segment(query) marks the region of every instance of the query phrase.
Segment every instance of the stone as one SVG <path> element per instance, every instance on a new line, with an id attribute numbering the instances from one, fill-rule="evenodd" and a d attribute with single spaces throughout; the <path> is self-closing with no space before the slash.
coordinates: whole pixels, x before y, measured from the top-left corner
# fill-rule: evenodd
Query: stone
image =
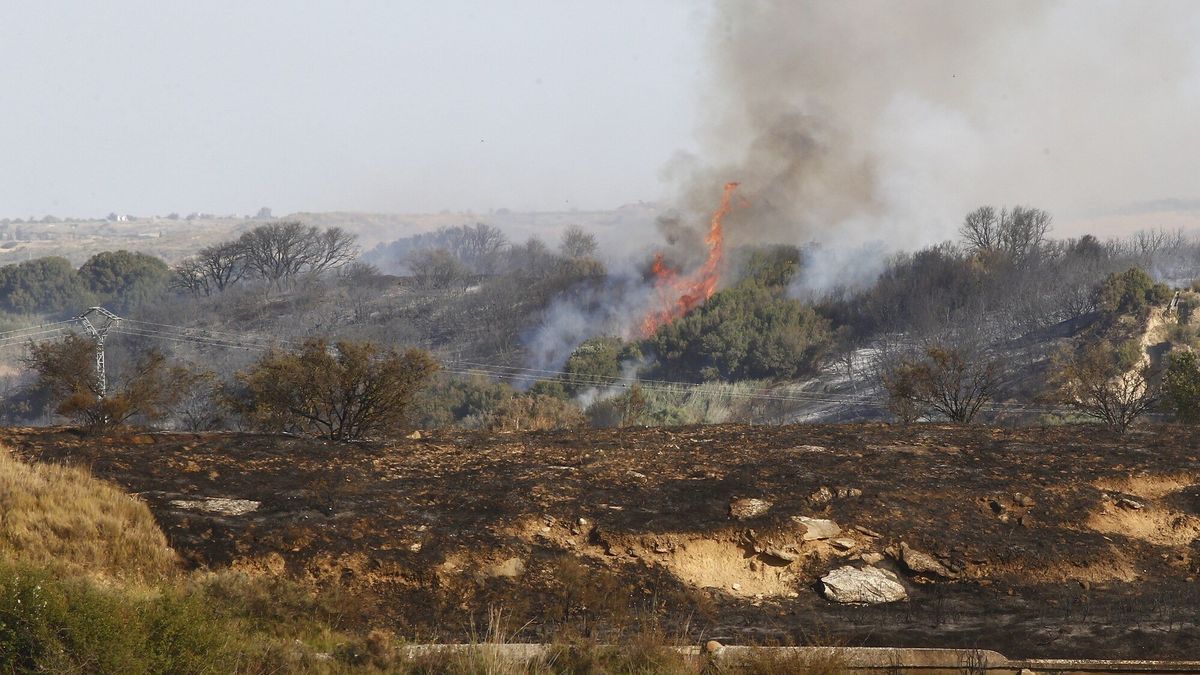
<path id="1" fill-rule="evenodd" d="M 856 546 L 856 542 L 852 539 L 848 538 L 839 538 L 837 539 L 833 539 L 830 543 L 836 548 L 843 551 L 847 551 L 852 549 Z"/>
<path id="2" fill-rule="evenodd" d="M 834 602 L 849 604 L 878 604 L 899 601 L 907 598 L 907 591 L 893 573 L 871 566 L 860 568 L 848 565 L 835 569 L 820 579 L 824 596 Z"/>
<path id="3" fill-rule="evenodd" d="M 1035 506 L 1036 502 L 1030 497 L 1021 493 L 1015 493 L 1013 496 L 1013 501 L 1018 505 L 1025 508 L 1029 508 Z"/>
<path id="4" fill-rule="evenodd" d="M 259 501 L 239 499 L 208 497 L 203 497 L 198 499 L 179 499 L 170 501 L 170 505 L 182 509 L 203 511 L 228 516 L 240 516 L 257 510 L 260 505 Z"/>
<path id="5" fill-rule="evenodd" d="M 417 430 L 406 436 L 407 439 L 414 440 L 420 440 L 424 437 L 419 430 Z"/>
<path id="6" fill-rule="evenodd" d="M 766 513 L 771 508 L 772 503 L 766 500 L 755 498 L 739 498 L 731 501 L 729 509 L 730 516 L 738 520 L 745 520 L 758 517 Z"/>
<path id="7" fill-rule="evenodd" d="M 861 497 L 863 493 L 861 489 L 857 488 L 839 487 L 835 491 L 835 496 L 841 499 L 854 498 Z"/>
<path id="8" fill-rule="evenodd" d="M 762 550 L 762 554 L 767 556 L 789 564 L 798 560 L 800 555 L 777 547 L 769 547 Z"/>
<path id="9" fill-rule="evenodd" d="M 514 557 L 490 566 L 484 570 L 484 574 L 489 577 L 496 578 L 515 578 L 521 576 L 525 570 L 525 564 L 520 558 Z"/>
<path id="10" fill-rule="evenodd" d="M 814 505 L 820 506 L 828 503 L 834 499 L 834 493 L 827 486 L 821 486 L 819 489 L 809 496 L 809 501 Z"/>
<path id="11" fill-rule="evenodd" d="M 1115 502 L 1118 507 L 1130 510 L 1141 510 L 1146 506 L 1142 503 L 1128 498 L 1121 498 Z"/>
<path id="12" fill-rule="evenodd" d="M 869 565 L 874 565 L 882 561 L 886 558 L 882 553 L 874 552 L 866 552 L 859 556 L 861 560 Z"/>
<path id="13" fill-rule="evenodd" d="M 705 651 L 710 654 L 714 654 L 720 651 L 724 647 L 721 643 L 715 640 L 709 640 L 705 645 Z"/>
<path id="14" fill-rule="evenodd" d="M 879 538 L 883 535 L 866 527 L 861 525 L 857 525 L 853 527 L 855 530 L 868 537 L 875 538 Z"/>
<path id="15" fill-rule="evenodd" d="M 955 578 L 957 575 L 932 556 L 912 548 L 902 541 L 899 550 L 899 560 L 908 571 L 917 574 L 935 576 L 945 578 Z"/>
<path id="16" fill-rule="evenodd" d="M 792 516 L 791 520 L 795 523 L 804 527 L 804 532 L 802 536 L 802 541 L 811 541 L 829 539 L 835 537 L 841 532 L 841 528 L 833 520 L 812 518 L 801 516 Z"/>

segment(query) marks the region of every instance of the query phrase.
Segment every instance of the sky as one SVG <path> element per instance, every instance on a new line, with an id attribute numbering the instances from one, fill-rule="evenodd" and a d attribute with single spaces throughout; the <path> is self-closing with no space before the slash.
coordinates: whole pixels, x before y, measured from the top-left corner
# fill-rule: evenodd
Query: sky
<path id="1" fill-rule="evenodd" d="M 663 165 L 677 152 L 693 150 L 706 24 L 703 3 L 686 0 L 526 1 L 206 0 L 200 3 L 169 0 L 4 0 L 0 10 L 0 217 L 100 217 L 112 212 L 142 215 L 197 212 L 246 215 L 268 205 L 277 213 L 341 210 L 395 212 L 603 209 L 664 196 Z"/>

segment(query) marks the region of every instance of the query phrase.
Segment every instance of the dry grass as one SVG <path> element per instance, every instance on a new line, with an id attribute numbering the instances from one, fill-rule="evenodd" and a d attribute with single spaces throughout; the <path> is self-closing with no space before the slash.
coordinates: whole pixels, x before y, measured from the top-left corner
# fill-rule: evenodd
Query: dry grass
<path id="1" fill-rule="evenodd" d="M 71 573 L 141 581 L 153 581 L 172 575 L 178 568 L 178 560 L 146 505 L 109 484 L 94 478 L 82 469 L 42 464 L 25 464 L 0 449 L 0 556 L 13 562 L 43 567 L 57 567 Z"/>

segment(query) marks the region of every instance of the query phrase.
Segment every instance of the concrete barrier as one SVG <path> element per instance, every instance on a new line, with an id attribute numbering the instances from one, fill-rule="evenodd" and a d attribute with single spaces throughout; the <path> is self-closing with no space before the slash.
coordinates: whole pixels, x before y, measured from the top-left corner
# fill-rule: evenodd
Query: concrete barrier
<path id="1" fill-rule="evenodd" d="M 852 673 L 901 672 L 928 674 L 995 673 L 1011 673 L 1016 675 L 1114 673 L 1200 673 L 1200 661 L 1100 660 L 1078 659 L 1038 659 L 1012 660 L 995 651 L 958 649 L 859 647 L 772 647 L 721 645 L 711 642 L 705 646 L 668 647 L 699 663 L 709 660 L 736 667 L 737 662 L 765 656 L 790 657 L 819 664 L 836 663 L 839 670 Z M 400 651 L 412 657 L 434 653 L 478 650 L 493 659 L 521 662 L 550 656 L 565 645 L 539 644 L 485 644 L 440 644 L 406 645 Z M 596 648 L 615 647 L 620 645 L 601 645 Z"/>

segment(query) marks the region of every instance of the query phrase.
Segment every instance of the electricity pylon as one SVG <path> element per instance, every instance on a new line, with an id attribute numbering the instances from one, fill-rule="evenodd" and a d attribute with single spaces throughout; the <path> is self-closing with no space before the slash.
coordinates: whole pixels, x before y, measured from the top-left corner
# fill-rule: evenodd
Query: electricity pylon
<path id="1" fill-rule="evenodd" d="M 75 318 L 95 343 L 95 364 L 99 393 L 99 398 L 104 398 L 107 388 L 104 345 L 106 336 L 110 330 L 121 321 L 120 317 L 102 307 L 91 307 L 86 312 Z M 98 325 L 88 318 L 94 314 L 104 318 L 103 324 Z"/>

